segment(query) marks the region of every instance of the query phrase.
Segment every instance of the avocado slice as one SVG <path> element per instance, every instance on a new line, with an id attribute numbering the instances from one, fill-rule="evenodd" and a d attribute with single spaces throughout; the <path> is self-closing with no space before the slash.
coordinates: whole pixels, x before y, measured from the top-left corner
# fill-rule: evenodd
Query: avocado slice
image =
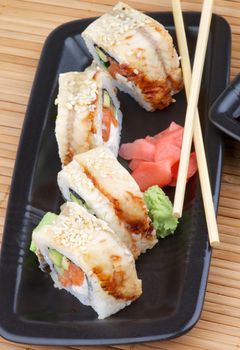
<path id="1" fill-rule="evenodd" d="M 62 267 L 62 263 L 63 255 L 54 249 L 49 248 L 48 250 L 49 252 L 49 256 L 54 265 L 60 268 Z"/>
<path id="2" fill-rule="evenodd" d="M 59 267 L 55 265 L 55 268 L 59 275 L 62 275 L 64 271 L 65 270 L 61 267 Z"/>
<path id="3" fill-rule="evenodd" d="M 43 217 L 36 228 L 35 227 L 34 232 L 36 232 L 40 230 L 43 226 L 51 224 L 56 218 L 59 215 L 49 212 L 47 212 Z"/>
<path id="4" fill-rule="evenodd" d="M 57 215 L 53 213 L 49 212 L 45 214 L 39 223 L 33 231 L 33 232 L 37 232 L 38 231 L 44 226 L 50 224 L 56 219 Z M 30 250 L 31 251 L 34 253 L 36 252 L 37 247 L 34 241 L 31 241 Z"/>
<path id="5" fill-rule="evenodd" d="M 104 90 L 103 93 L 103 106 L 107 108 L 109 108 L 111 104 L 111 98 L 108 92 L 106 91 L 108 90 Z"/>
<path id="6" fill-rule="evenodd" d="M 30 249 L 29 247 L 30 251 L 32 251 L 34 254 L 36 252 L 37 248 L 37 247 L 34 241 L 32 240 L 30 245 Z"/>
<path id="7" fill-rule="evenodd" d="M 68 270 L 70 262 L 69 263 L 69 259 L 64 256 L 62 258 L 62 267 L 64 270 Z"/>

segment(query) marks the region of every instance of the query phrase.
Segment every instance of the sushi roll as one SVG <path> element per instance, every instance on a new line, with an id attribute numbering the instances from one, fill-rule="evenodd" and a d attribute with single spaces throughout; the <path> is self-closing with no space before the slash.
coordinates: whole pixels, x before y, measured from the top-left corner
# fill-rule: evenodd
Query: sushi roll
<path id="1" fill-rule="evenodd" d="M 177 53 L 173 45 L 173 41 L 169 33 L 161 24 L 150 17 L 132 8 L 126 4 L 119 2 L 110 12 L 103 15 L 88 26 L 82 34 L 87 46 L 95 61 L 101 66 L 105 68 L 116 81 L 118 88 L 125 92 L 129 93 L 140 105 L 148 111 L 153 111 L 157 109 L 163 109 L 175 101 L 172 96 L 181 90 L 183 85 L 181 70 Z"/>
<path id="2" fill-rule="evenodd" d="M 54 282 L 54 286 L 60 289 L 64 289 L 76 297 L 82 304 L 91 306 L 96 312 L 99 319 L 105 318 L 117 312 L 122 309 L 140 296 L 142 292 L 141 283 L 137 276 L 134 259 L 131 253 L 109 227 L 106 223 L 87 212 L 87 210 L 75 203 L 66 203 L 62 206 L 60 215 L 56 215 L 51 213 L 46 214 L 37 228 L 33 231 L 31 248 L 32 247 L 40 262 L 40 268 L 44 271 L 48 270 Z"/>
<path id="3" fill-rule="evenodd" d="M 56 121 L 55 132 L 58 145 L 60 159 L 63 165 L 68 164 L 72 159 L 74 155 L 104 144 L 108 147 L 117 155 L 119 146 L 122 120 L 122 116 L 119 102 L 116 96 L 116 88 L 112 83 L 114 80 L 94 63 L 83 72 L 71 72 L 60 74 L 59 79 L 59 90 L 56 102 L 58 106 L 58 113 Z"/>
<path id="4" fill-rule="evenodd" d="M 125 168 L 118 162 L 116 158 L 110 150 L 103 146 L 75 156 L 73 160 L 58 173 L 58 184 L 65 200 L 69 201 L 73 200 L 86 207 L 88 210 L 99 218 L 105 221 L 131 251 L 136 259 L 142 253 L 151 248 L 157 243 L 156 235 L 149 217 L 147 209 L 144 202 L 143 195 L 135 181 Z"/>

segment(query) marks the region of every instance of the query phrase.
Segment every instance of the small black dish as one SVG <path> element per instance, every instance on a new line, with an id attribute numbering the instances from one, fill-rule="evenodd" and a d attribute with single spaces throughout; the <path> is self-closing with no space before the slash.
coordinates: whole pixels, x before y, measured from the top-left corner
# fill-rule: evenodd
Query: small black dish
<path id="1" fill-rule="evenodd" d="M 228 135 L 239 141 L 240 141 L 240 74 L 238 74 L 227 88 L 224 90 L 213 104 L 211 108 L 209 113 L 209 117 L 213 124 L 217 127 L 222 131 Z"/>
<path id="2" fill-rule="evenodd" d="M 46 211 L 59 212 L 59 207 L 62 202 L 61 195 L 56 182 L 57 172 L 61 169 L 54 132 L 55 120 L 57 111 L 54 102 L 57 92 L 58 73 L 74 70 L 84 70 L 91 60 L 80 34 L 94 19 L 83 19 L 62 25 L 51 33 L 44 46 L 34 82 L 25 119 L 16 161 L 7 211 L 0 262 L 0 334 L 6 339 L 17 342 L 48 345 L 96 345 L 156 341 L 180 336 L 194 326 L 201 314 L 207 281 L 211 255 L 200 187 L 197 175 L 188 181 L 183 215 L 175 235 L 159 242 L 155 248 L 140 257 L 137 263 L 138 274 L 143 282 L 143 295 L 131 305 L 113 316 L 104 320 L 98 320 L 94 311 L 89 307 L 81 305 L 75 298 L 64 291 L 55 289 L 49 276 L 40 271 L 36 257 L 29 250 L 32 230 Z M 209 121 L 208 112 L 212 103 L 228 83 L 229 75 L 231 44 L 231 35 L 229 26 L 223 18 L 213 15 L 200 95 L 199 108 L 213 197 L 216 209 L 219 196 L 223 150 L 222 134 Z M 148 113 L 126 94 L 119 94 L 123 117 L 122 142 L 129 142 L 146 135 L 153 135 L 164 129 L 173 121 L 183 125 L 186 111 L 186 99 L 183 91 L 176 96 L 176 103 L 164 110 Z M 184 16 L 191 59 L 193 59 L 200 18 L 199 13 L 186 13 Z M 176 42 L 172 13 L 149 13 L 167 28 Z M 172 199 L 173 190 L 165 188 Z"/>

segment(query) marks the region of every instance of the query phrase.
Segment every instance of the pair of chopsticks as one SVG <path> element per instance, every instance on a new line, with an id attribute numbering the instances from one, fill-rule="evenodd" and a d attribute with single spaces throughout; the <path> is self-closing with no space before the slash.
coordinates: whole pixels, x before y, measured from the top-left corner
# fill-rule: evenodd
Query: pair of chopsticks
<path id="1" fill-rule="evenodd" d="M 219 244 L 219 238 L 214 207 L 205 152 L 203 142 L 201 127 L 197 108 L 203 69 L 212 15 L 213 4 L 214 0 L 204 0 L 199 29 L 192 74 L 191 73 L 191 68 L 184 24 L 180 0 L 172 0 L 172 6 L 175 25 L 182 66 L 183 76 L 188 103 L 185 122 L 181 154 L 174 201 L 173 214 L 178 218 L 182 216 L 182 211 L 186 186 L 188 166 L 191 149 L 192 139 L 194 136 L 194 142 L 197 159 L 200 180 L 206 219 L 207 222 L 210 245 L 214 247 Z"/>

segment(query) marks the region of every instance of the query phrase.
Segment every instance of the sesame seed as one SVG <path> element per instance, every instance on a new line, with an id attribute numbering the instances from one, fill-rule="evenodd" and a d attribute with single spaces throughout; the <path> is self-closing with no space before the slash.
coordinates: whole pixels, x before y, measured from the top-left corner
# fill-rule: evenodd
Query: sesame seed
<path id="1" fill-rule="evenodd" d="M 145 20 L 146 25 L 147 24 L 151 23 L 151 20 L 147 18 Z"/>
<path id="2" fill-rule="evenodd" d="M 72 110 L 73 108 L 72 104 L 68 102 L 66 105 L 66 106 L 68 110 Z"/>

